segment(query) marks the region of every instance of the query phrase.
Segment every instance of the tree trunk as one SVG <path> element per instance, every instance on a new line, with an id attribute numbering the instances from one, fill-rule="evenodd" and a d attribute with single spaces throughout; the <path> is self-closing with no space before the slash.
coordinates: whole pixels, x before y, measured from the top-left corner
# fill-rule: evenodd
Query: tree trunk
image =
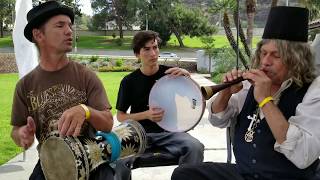
<path id="1" fill-rule="evenodd" d="M 253 36 L 254 22 L 254 18 L 256 10 L 256 1 L 254 0 L 246 0 L 247 16 L 247 44 L 251 51 L 252 49 L 252 40 Z"/>
<path id="2" fill-rule="evenodd" d="M 3 20 L 1 20 L 0 25 L 0 38 L 3 38 L 4 37 L 3 26 Z"/>
<path id="3" fill-rule="evenodd" d="M 185 47 L 180 34 L 176 29 L 175 27 L 171 28 L 173 29 L 173 33 L 174 33 L 179 43 L 180 48 L 181 47 Z"/>
<path id="4" fill-rule="evenodd" d="M 224 12 L 223 21 L 223 25 L 227 38 L 229 42 L 229 43 L 235 52 L 236 53 L 238 52 L 238 48 L 234 38 L 230 27 L 230 23 L 229 18 L 227 12 Z M 248 68 L 247 63 L 244 57 L 241 52 L 240 50 L 239 53 L 239 57 L 242 63 L 246 69 L 249 69 L 249 66 Z"/>
<path id="5" fill-rule="evenodd" d="M 118 25 L 119 29 L 119 33 L 120 39 L 123 39 L 123 24 L 121 20 L 120 20 Z"/>
<path id="6" fill-rule="evenodd" d="M 115 18 L 117 26 L 118 26 L 119 30 L 119 36 L 122 41 L 123 37 L 123 20 L 118 12 L 118 8 L 121 6 L 118 4 L 118 1 L 112 0 L 113 8 L 114 8 L 113 10 L 113 14 Z"/>
<path id="7" fill-rule="evenodd" d="M 237 11 L 234 11 L 233 15 L 234 19 L 234 22 L 238 31 L 239 31 L 239 36 L 242 43 L 244 47 L 246 53 L 249 58 L 251 57 L 251 51 L 248 46 L 247 43 L 247 42 L 242 26 L 241 28 L 241 23 L 239 19 L 239 22 L 238 21 L 238 15 Z M 239 23 L 239 30 L 238 27 L 238 23 Z"/>

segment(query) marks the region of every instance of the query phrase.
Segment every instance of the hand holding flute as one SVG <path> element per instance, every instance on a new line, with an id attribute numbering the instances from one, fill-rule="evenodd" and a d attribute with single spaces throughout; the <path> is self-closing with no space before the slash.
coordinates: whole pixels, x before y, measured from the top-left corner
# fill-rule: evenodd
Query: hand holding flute
<path id="1" fill-rule="evenodd" d="M 205 86 L 201 87 L 201 91 L 203 95 L 206 100 L 210 99 L 212 96 L 218 92 L 220 92 L 220 96 L 224 97 L 225 101 L 222 102 L 228 101 L 232 94 L 234 94 L 240 91 L 243 87 L 242 83 L 241 82 L 245 80 L 249 80 L 255 87 L 254 92 L 255 101 L 260 102 L 266 97 L 270 96 L 274 93 L 272 89 L 275 88 L 275 89 L 279 88 L 277 85 L 271 86 L 272 82 L 269 76 L 272 76 L 273 72 L 269 70 L 263 69 L 254 69 L 248 70 L 244 72 L 240 70 L 233 69 L 232 71 L 226 73 L 223 78 L 223 82 L 220 84 L 212 86 Z"/>

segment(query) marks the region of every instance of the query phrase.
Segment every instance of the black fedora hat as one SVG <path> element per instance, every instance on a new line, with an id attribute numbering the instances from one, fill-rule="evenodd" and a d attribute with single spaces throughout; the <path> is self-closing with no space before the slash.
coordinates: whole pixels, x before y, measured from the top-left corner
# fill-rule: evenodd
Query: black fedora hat
<path id="1" fill-rule="evenodd" d="M 307 42 L 308 38 L 308 21 L 309 13 L 308 9 L 299 7 L 278 6 L 271 8 L 262 38 L 265 39 L 279 39 L 283 40 L 303 42 Z"/>
<path id="2" fill-rule="evenodd" d="M 73 24 L 74 20 L 74 14 L 73 10 L 69 7 L 64 5 L 62 5 L 55 1 L 48 1 L 32 8 L 27 14 L 27 18 L 28 22 L 24 30 L 24 35 L 28 40 L 32 42 L 33 37 L 32 30 L 35 28 L 37 28 L 47 21 L 47 20 L 56 15 L 60 15 L 61 14 L 69 16 Z"/>

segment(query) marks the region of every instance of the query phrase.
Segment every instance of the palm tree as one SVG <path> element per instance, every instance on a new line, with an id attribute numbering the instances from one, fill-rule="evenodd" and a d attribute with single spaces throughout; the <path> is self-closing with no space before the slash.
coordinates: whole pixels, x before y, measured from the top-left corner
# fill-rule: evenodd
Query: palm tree
<path id="1" fill-rule="evenodd" d="M 252 42 L 253 34 L 254 22 L 254 18 L 256 10 L 256 0 L 246 0 L 247 22 L 247 43 L 250 49 L 252 49 Z"/>
<path id="2" fill-rule="evenodd" d="M 223 25 L 227 39 L 228 39 L 230 45 L 237 54 L 238 52 L 238 48 L 239 48 L 232 33 L 230 22 L 228 14 L 230 9 L 231 10 L 235 16 L 236 13 L 236 17 L 234 16 L 236 27 L 239 21 L 239 26 L 240 27 L 240 22 L 237 17 L 238 12 L 236 10 L 236 2 L 233 0 L 213 0 L 212 7 L 209 9 L 213 12 L 223 12 Z M 239 34 L 241 41 L 243 44 L 246 50 L 247 55 L 250 57 L 250 49 L 248 52 L 248 50 L 244 34 L 242 29 L 243 28 L 239 28 Z M 241 51 L 239 51 L 239 58 L 243 65 L 248 69 L 246 58 L 243 55 Z"/>
<path id="3" fill-rule="evenodd" d="M 311 21 L 316 19 L 319 18 L 320 18 L 320 1 L 318 0 L 300 0 L 299 2 L 305 6 L 305 7 L 309 9 L 310 13 L 310 19 Z"/>
<path id="4" fill-rule="evenodd" d="M 238 47 L 236 42 L 233 36 L 228 15 L 225 11 L 224 13 L 223 20 L 223 26 L 226 34 L 227 40 L 228 38 L 229 43 L 235 52 L 238 53 L 238 48 L 240 47 Z M 249 69 L 247 65 L 247 62 L 241 51 L 239 51 L 239 57 L 242 63 L 246 69 Z"/>
<path id="5" fill-rule="evenodd" d="M 236 27 L 239 32 L 239 36 L 242 43 L 243 44 L 246 55 L 250 58 L 251 56 L 251 48 L 249 48 L 248 43 L 247 44 L 248 40 L 249 39 L 246 39 L 243 29 L 241 25 L 240 20 L 238 16 L 238 14 L 239 14 L 237 10 L 236 9 L 233 13 L 233 17 L 234 23 Z M 251 38 L 252 40 L 252 35 Z"/>

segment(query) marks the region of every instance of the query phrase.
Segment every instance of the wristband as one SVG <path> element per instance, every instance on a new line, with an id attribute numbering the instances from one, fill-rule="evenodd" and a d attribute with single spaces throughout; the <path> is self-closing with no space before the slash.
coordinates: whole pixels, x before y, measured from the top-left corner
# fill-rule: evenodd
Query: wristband
<path id="1" fill-rule="evenodd" d="M 84 109 L 85 113 L 85 119 L 88 120 L 89 119 L 91 114 L 87 106 L 83 104 L 80 104 L 80 106 Z"/>
<path id="2" fill-rule="evenodd" d="M 269 96 L 265 98 L 259 103 L 259 108 L 261 108 L 267 103 L 274 100 L 273 99 L 271 96 Z"/>

